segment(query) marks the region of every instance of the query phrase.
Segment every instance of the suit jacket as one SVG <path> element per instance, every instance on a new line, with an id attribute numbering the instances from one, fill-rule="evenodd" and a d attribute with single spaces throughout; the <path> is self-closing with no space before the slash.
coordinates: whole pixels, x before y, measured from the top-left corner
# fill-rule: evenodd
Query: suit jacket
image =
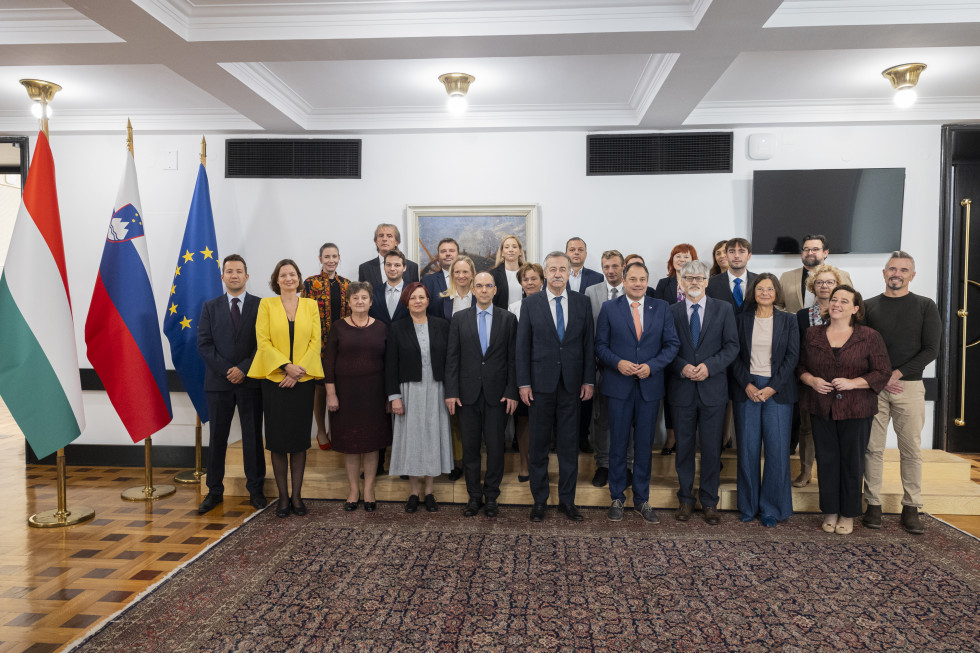
<path id="1" fill-rule="evenodd" d="M 256 337 L 257 349 L 247 376 L 280 383 L 284 377 L 284 372 L 280 369 L 282 365 L 291 363 L 304 367 L 307 372 L 300 381 L 323 378 L 321 355 L 319 312 L 317 304 L 313 299 L 300 298 L 295 317 L 292 350 L 292 358 L 289 357 L 290 350 L 289 322 L 279 296 L 274 296 L 261 299 L 256 320 Z"/>
<path id="2" fill-rule="evenodd" d="M 549 295 L 546 288 L 541 291 L 527 297 L 522 302 L 517 334 L 516 370 L 518 387 L 530 386 L 534 392 L 556 392 L 560 378 L 566 391 L 578 395 L 582 384 L 595 384 L 594 335 L 590 301 L 584 295 L 568 290 L 564 340 L 559 341 L 549 304 Z"/>
<path id="3" fill-rule="evenodd" d="M 496 288 L 496 293 L 493 300 L 494 305 L 503 309 L 507 310 L 509 306 L 509 295 L 510 291 L 509 278 L 506 273 L 505 264 L 501 263 L 488 271 L 494 279 L 494 284 Z"/>
<path id="4" fill-rule="evenodd" d="M 803 296 L 801 288 L 803 268 L 802 266 L 783 273 L 779 279 L 784 301 L 783 310 L 794 313 L 803 308 Z M 847 272 L 839 269 L 843 284 L 854 286 Z"/>
<path id="5" fill-rule="evenodd" d="M 435 296 L 430 301 L 429 307 L 426 311 L 431 315 L 436 316 L 446 320 L 448 322 L 453 319 L 453 306 L 454 302 L 452 297 L 441 297 Z M 471 303 L 471 307 L 476 305 L 476 301 L 475 296 L 472 296 Z"/>
<path id="6" fill-rule="evenodd" d="M 580 273 L 581 279 L 581 283 L 578 292 L 583 294 L 587 288 L 593 285 L 604 282 L 605 278 L 603 274 L 594 270 L 584 267 L 583 267 Z M 570 286 L 569 289 L 571 291 Z"/>
<path id="7" fill-rule="evenodd" d="M 203 305 L 198 328 L 197 348 L 205 364 L 204 391 L 223 391 L 235 389 L 236 385 L 227 380 L 226 373 L 232 367 L 238 367 L 246 376 L 256 353 L 256 331 L 255 326 L 260 298 L 246 292 L 241 297 L 241 315 L 237 329 L 233 326 L 227 293 L 207 302 Z M 257 388 L 259 382 L 247 378 L 243 383 Z"/>
<path id="8" fill-rule="evenodd" d="M 369 260 L 361 264 L 358 269 L 358 282 L 369 281 L 375 290 L 386 281 L 382 273 L 378 255 Z M 403 276 L 406 284 L 419 281 L 419 272 L 417 263 L 406 259 L 406 264 Z"/>
<path id="9" fill-rule="evenodd" d="M 505 308 L 493 307 L 488 346 L 486 353 L 482 353 L 477 322 L 478 307 L 474 306 L 454 315 L 450 327 L 446 369 L 445 394 L 447 398 L 458 397 L 465 406 L 477 402 L 482 390 L 485 401 L 492 405 L 498 405 L 501 398 L 518 399 L 515 362 L 516 349 L 517 318 Z"/>
<path id="10" fill-rule="evenodd" d="M 664 370 L 674 358 L 678 350 L 679 342 L 667 304 L 661 300 L 644 297 L 640 307 L 642 318 L 642 335 L 637 338 L 629 297 L 623 295 L 614 300 L 604 302 L 597 323 L 595 350 L 598 357 L 604 365 L 602 390 L 605 396 L 626 399 L 637 382 L 644 401 L 660 400 L 665 395 Z M 645 379 L 622 375 L 616 367 L 621 360 L 649 365 L 651 374 Z"/>
<path id="11" fill-rule="evenodd" d="M 654 292 L 655 297 L 665 301 L 669 304 L 673 304 L 677 303 L 678 282 L 676 275 L 660 279 Z"/>
<path id="12" fill-rule="evenodd" d="M 680 341 L 678 354 L 670 366 L 667 378 L 668 403 L 680 407 L 693 405 L 698 396 L 705 405 L 715 406 L 725 404 L 729 399 L 727 370 L 739 352 L 739 339 L 734 313 L 725 302 L 708 297 L 706 301 L 703 319 L 704 326 L 699 335 L 698 346 L 694 346 L 691 334 L 686 302 L 676 302 L 670 309 Z M 707 366 L 709 377 L 703 381 L 693 381 L 683 376 L 681 372 L 687 364 L 696 366 L 703 363 Z"/>
<path id="13" fill-rule="evenodd" d="M 591 285 L 584 293 L 590 300 L 595 326 L 597 326 L 598 318 L 602 305 L 608 301 L 608 289 L 604 278 L 602 283 Z M 625 291 L 621 291 L 618 296 L 622 297 Z"/>
<path id="14" fill-rule="evenodd" d="M 713 276 L 709 279 L 706 291 L 706 296 L 728 302 L 732 307 L 735 315 L 740 314 L 746 303 L 743 299 L 742 307 L 736 306 L 729 282 L 729 277 L 727 272 Z M 747 299 L 748 289 L 757 275 L 753 272 L 747 271 L 745 281 L 742 285 L 743 298 Z"/>
<path id="15" fill-rule="evenodd" d="M 415 323 L 410 319 L 403 319 L 392 323 L 388 332 L 385 354 L 385 378 L 387 395 L 401 394 L 400 384 L 406 382 L 420 382 L 422 378 L 422 362 L 421 349 L 415 330 Z M 427 321 L 431 366 L 434 380 L 440 382 L 444 380 L 449 324 L 440 318 L 430 317 Z"/>
<path id="16" fill-rule="evenodd" d="M 771 379 L 768 386 L 776 391 L 772 399 L 778 403 L 791 404 L 795 402 L 797 397 L 797 380 L 795 369 L 798 362 L 800 341 L 798 331 L 796 316 L 779 310 L 773 310 L 773 336 L 771 350 Z M 733 401 L 742 402 L 749 400 L 744 389 L 750 382 L 750 365 L 751 347 L 755 316 L 754 311 L 744 311 L 736 316 L 739 337 L 740 351 L 730 367 L 734 382 L 730 389 L 730 395 Z"/>
<path id="17" fill-rule="evenodd" d="M 421 281 L 429 292 L 430 296 L 430 306 L 439 299 L 439 294 L 447 290 L 446 278 L 441 270 L 440 271 L 428 274 L 422 277 Z"/>
<path id="18" fill-rule="evenodd" d="M 378 286 L 374 286 L 374 294 L 372 304 L 369 310 L 369 315 L 382 322 L 388 325 L 410 316 L 408 308 L 399 302 L 393 316 L 389 316 L 385 295 L 387 281 L 384 285 Z M 409 283 L 406 279 L 402 288 Z"/>

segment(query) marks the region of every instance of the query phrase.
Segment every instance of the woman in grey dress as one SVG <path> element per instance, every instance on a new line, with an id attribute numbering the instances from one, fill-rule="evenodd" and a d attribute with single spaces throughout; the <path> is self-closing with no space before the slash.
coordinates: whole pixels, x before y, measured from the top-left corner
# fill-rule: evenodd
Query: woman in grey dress
<path id="1" fill-rule="evenodd" d="M 433 493 L 433 477 L 453 470 L 453 458 L 449 419 L 444 400 L 443 385 L 449 324 L 446 320 L 426 314 L 430 299 L 428 291 L 420 282 L 406 285 L 399 300 L 409 309 L 411 319 L 398 320 L 391 325 L 387 344 L 385 368 L 386 386 L 394 417 L 394 431 L 389 471 L 391 475 L 409 475 L 411 493 L 405 508 L 406 512 L 415 513 L 419 504 L 420 477 L 424 477 L 425 491 L 423 502 L 429 513 L 439 509 Z"/>

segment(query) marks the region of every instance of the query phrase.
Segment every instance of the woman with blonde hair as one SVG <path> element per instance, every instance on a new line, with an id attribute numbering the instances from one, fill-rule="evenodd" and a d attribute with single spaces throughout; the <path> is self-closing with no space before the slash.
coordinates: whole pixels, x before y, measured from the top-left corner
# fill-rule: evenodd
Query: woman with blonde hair
<path id="1" fill-rule="evenodd" d="M 451 320 L 454 314 L 475 304 L 475 299 L 472 293 L 471 286 L 476 274 L 475 264 L 471 258 L 465 255 L 459 255 L 452 264 L 446 290 L 430 303 L 429 313 L 447 320 Z"/>
<path id="2" fill-rule="evenodd" d="M 503 238 L 496 254 L 494 267 L 489 270 L 496 287 L 496 293 L 493 300 L 494 305 L 506 311 L 512 303 L 522 300 L 524 293 L 522 286 L 517 276 L 518 271 L 526 262 L 523 246 L 516 235 L 510 234 Z"/>

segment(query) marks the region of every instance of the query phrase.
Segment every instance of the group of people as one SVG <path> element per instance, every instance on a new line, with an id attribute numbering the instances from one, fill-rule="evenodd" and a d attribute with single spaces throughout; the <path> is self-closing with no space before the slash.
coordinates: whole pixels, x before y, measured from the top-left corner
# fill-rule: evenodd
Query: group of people
<path id="1" fill-rule="evenodd" d="M 549 452 L 558 454 L 558 511 L 575 522 L 584 519 L 574 502 L 580 450 L 595 454 L 594 486 L 610 488 L 609 520 L 623 520 L 629 487 L 634 510 L 648 523 L 660 520 L 649 500 L 653 446 L 662 402 L 668 435 L 661 454 L 676 456 L 678 521 L 690 520 L 699 502 L 705 522 L 717 525 L 722 450 L 733 436 L 737 452 L 737 502 L 740 519 L 772 527 L 792 515 L 792 487 L 809 484 L 816 459 L 823 530 L 847 535 L 859 516 L 868 528 L 881 528 L 882 457 L 890 419 L 898 436 L 904 493 L 901 525 L 910 532 L 921 533 L 921 433 L 925 416 L 922 371 L 938 355 L 940 323 L 935 302 L 909 292 L 916 265 L 908 252 L 893 251 L 884 267 L 885 292 L 866 301 L 845 272 L 827 263 L 830 250 L 825 236 L 806 235 L 801 248 L 802 266 L 781 275 L 749 272 L 752 243 L 738 237 L 716 243 L 709 265 L 689 243 L 675 246 L 656 285 L 642 256 L 609 250 L 601 254 L 601 272 L 586 268 L 587 243 L 576 236 L 538 263 L 528 262 L 519 237 L 504 236 L 491 269 L 480 273 L 453 238 L 443 238 L 425 277 L 400 249 L 399 228 L 381 223 L 373 235 L 378 256 L 360 264 L 357 283 L 339 276 L 340 251 L 332 242 L 319 248 L 320 272 L 304 280 L 294 260 L 280 260 L 269 279 L 276 296 L 260 299 L 246 292 L 247 267 L 239 255 L 225 257 L 221 276 L 227 293 L 205 305 L 199 325 L 199 350 L 206 363 L 211 436 L 203 514 L 222 501 L 225 452 L 234 409 L 239 409 L 247 485 L 254 507 L 265 507 L 262 419 L 278 491 L 275 515 L 306 514 L 301 485 L 314 420 L 319 447 L 344 453 L 350 491 L 343 509 L 376 511 L 375 480 L 391 447 L 388 473 L 408 479 L 407 512 L 438 510 L 432 479 L 442 474 L 465 479 L 469 499 L 462 514 L 496 516 L 506 450 L 505 435 L 511 416 L 520 457 L 518 481 L 530 483 L 532 522 L 545 520 L 550 491 Z M 801 473 L 791 480 L 790 455 L 799 444 Z M 698 492 L 694 493 L 697 452 L 701 453 Z"/>

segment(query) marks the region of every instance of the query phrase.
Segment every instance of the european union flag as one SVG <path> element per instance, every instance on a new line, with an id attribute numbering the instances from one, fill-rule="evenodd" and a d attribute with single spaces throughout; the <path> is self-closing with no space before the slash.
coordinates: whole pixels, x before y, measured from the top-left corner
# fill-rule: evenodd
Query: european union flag
<path id="1" fill-rule="evenodd" d="M 174 366 L 202 422 L 207 422 L 209 418 L 204 390 L 205 365 L 197 350 L 197 325 L 204 303 L 222 294 L 220 259 L 218 255 L 208 181 L 205 166 L 201 163 L 173 279 L 163 330 L 169 341 Z"/>

